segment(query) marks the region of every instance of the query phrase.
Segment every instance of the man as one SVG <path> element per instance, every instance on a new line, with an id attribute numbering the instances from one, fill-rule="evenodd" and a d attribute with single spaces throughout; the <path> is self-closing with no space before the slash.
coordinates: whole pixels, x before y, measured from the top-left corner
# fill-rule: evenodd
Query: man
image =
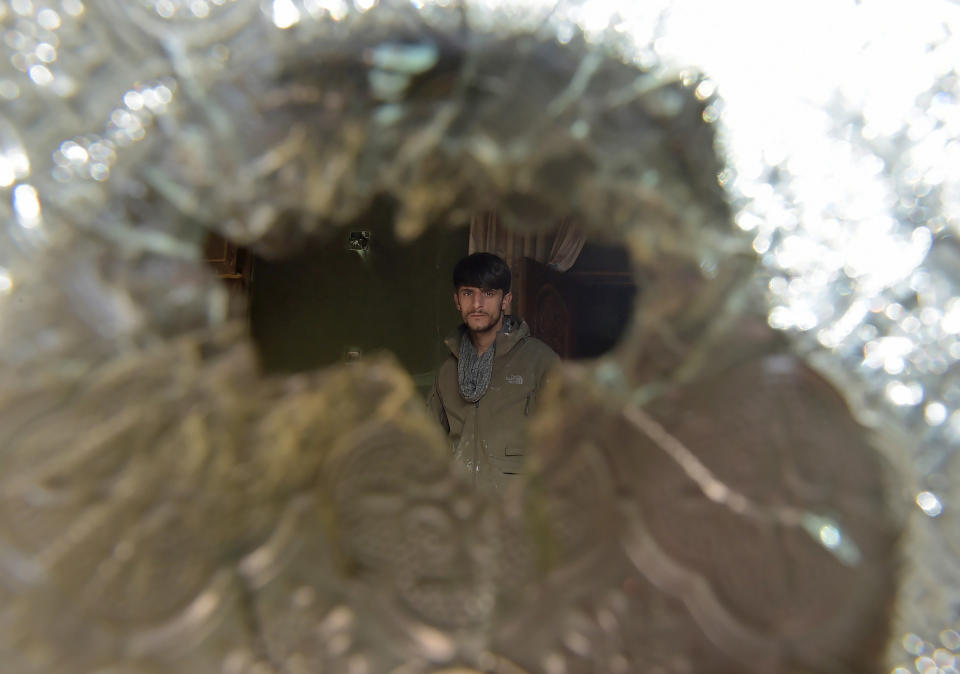
<path id="1" fill-rule="evenodd" d="M 455 266 L 453 274 L 454 302 L 464 321 L 444 342 L 451 352 L 438 371 L 428 405 L 447 432 L 455 454 L 473 473 L 475 480 L 499 487 L 523 469 L 526 424 L 550 369 L 560 359 L 547 345 L 531 336 L 528 325 L 507 314 L 512 300 L 510 269 L 502 259 L 490 253 L 476 253 L 463 259 Z"/>

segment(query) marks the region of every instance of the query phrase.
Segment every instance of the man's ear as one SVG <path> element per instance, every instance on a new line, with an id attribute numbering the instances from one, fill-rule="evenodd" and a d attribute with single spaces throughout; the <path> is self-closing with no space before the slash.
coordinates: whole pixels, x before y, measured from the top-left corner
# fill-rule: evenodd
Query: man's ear
<path id="1" fill-rule="evenodd" d="M 460 310 L 460 306 L 459 295 L 457 291 L 455 290 L 453 294 L 453 297 L 455 305 L 458 311 Z"/>
<path id="2" fill-rule="evenodd" d="M 509 311 L 511 306 L 512 300 L 512 292 L 508 292 L 502 297 L 501 311 L 505 312 Z"/>

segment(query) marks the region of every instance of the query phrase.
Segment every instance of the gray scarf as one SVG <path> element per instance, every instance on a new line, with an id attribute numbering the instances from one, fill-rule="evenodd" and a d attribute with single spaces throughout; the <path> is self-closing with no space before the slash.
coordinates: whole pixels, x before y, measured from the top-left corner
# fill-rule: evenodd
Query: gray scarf
<path id="1" fill-rule="evenodd" d="M 461 396 L 468 402 L 477 403 L 487 391 L 491 379 L 496 345 L 495 341 L 482 355 L 478 355 L 467 330 L 463 331 L 460 342 L 458 365 L 458 377 Z M 511 316 L 506 316 L 500 333 L 509 334 L 517 323 Z"/>
<path id="2" fill-rule="evenodd" d="M 478 355 L 467 331 L 461 336 L 458 365 L 458 377 L 461 396 L 468 402 L 477 402 L 486 392 L 491 379 L 496 343 L 492 344 L 482 355 Z"/>

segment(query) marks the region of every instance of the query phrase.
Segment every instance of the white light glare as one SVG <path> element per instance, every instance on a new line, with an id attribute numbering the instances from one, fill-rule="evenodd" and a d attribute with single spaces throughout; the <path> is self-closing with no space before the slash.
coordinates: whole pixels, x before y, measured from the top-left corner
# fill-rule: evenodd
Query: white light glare
<path id="1" fill-rule="evenodd" d="M 39 86 L 46 86 L 50 84 L 54 81 L 54 77 L 51 71 L 45 66 L 39 64 L 31 66 L 28 72 L 30 79 Z"/>
<path id="2" fill-rule="evenodd" d="M 925 406 L 925 412 L 924 414 L 926 423 L 931 426 L 938 426 L 943 424 L 946 420 L 948 416 L 946 406 L 940 402 L 932 402 Z"/>
<path id="3" fill-rule="evenodd" d="M 941 320 L 941 330 L 948 335 L 954 335 L 960 333 L 960 298 L 955 297 L 950 299 L 946 306 L 946 311 Z"/>
<path id="4" fill-rule="evenodd" d="M 941 501 L 932 493 L 928 491 L 923 491 L 918 494 L 916 498 L 916 503 L 927 516 L 936 517 L 942 513 L 943 509 Z"/>
<path id="5" fill-rule="evenodd" d="M 65 12 L 75 17 L 79 16 L 86 10 L 81 0 L 63 0 L 62 5 Z"/>
<path id="6" fill-rule="evenodd" d="M 13 163 L 5 155 L 0 155 L 0 187 L 9 187 L 16 181 L 16 172 Z"/>
<path id="7" fill-rule="evenodd" d="M 21 184 L 15 188 L 13 195 L 13 205 L 18 217 L 20 225 L 25 228 L 30 229 L 39 225 L 40 219 L 41 207 L 37 191 L 33 186 L 26 184 Z"/>
<path id="8" fill-rule="evenodd" d="M 349 8 L 344 0 L 305 0 L 304 3 L 305 10 L 315 17 L 320 17 L 325 11 L 335 21 L 339 21 L 346 17 L 349 11 Z"/>
<path id="9" fill-rule="evenodd" d="M 1 267 L 0 268 L 0 295 L 7 295 L 13 290 L 13 281 L 8 271 Z"/>
<path id="10" fill-rule="evenodd" d="M 888 384 L 886 388 L 886 395 L 896 406 L 913 406 L 919 404 L 923 399 L 923 387 L 914 381 L 908 384 L 898 381 L 893 381 Z"/>
<path id="11" fill-rule="evenodd" d="M 895 362 L 909 357 L 915 349 L 915 343 L 906 337 L 894 336 L 882 337 L 867 343 L 864 347 L 864 365 L 873 369 L 878 369 L 885 366 L 889 361 Z"/>
<path id="12" fill-rule="evenodd" d="M 66 141 L 60 145 L 60 153 L 71 163 L 82 164 L 86 163 L 89 159 L 89 153 L 85 148 L 73 141 Z"/>
<path id="13" fill-rule="evenodd" d="M 291 0 L 274 0 L 272 9 L 273 15 L 272 19 L 274 24 L 281 29 L 287 29 L 298 23 L 300 19 L 300 13 Z"/>
<path id="14" fill-rule="evenodd" d="M 56 11 L 46 8 L 37 13 L 37 20 L 41 27 L 49 31 L 53 31 L 59 28 L 61 24 L 61 20 Z"/>
<path id="15" fill-rule="evenodd" d="M 816 327 L 818 323 L 818 319 L 816 314 L 810 307 L 798 302 L 796 306 L 786 306 L 782 305 L 774 307 L 770 312 L 768 316 L 768 322 L 773 328 L 785 330 L 794 328 L 803 331 L 811 330 Z"/>
<path id="16" fill-rule="evenodd" d="M 34 10 L 33 3 L 29 0 L 12 0 L 11 5 L 14 12 L 22 16 L 31 16 Z"/>
<path id="17" fill-rule="evenodd" d="M 202 0 L 194 0 L 190 6 L 191 12 L 198 18 L 206 18 L 210 13 L 210 9 L 208 4 Z"/>
<path id="18" fill-rule="evenodd" d="M 123 98 L 124 102 L 129 109 L 135 111 L 142 109 L 144 105 L 143 96 L 138 92 L 134 90 L 130 90 L 124 94 Z"/>
<path id="19" fill-rule="evenodd" d="M 819 531 L 819 536 L 822 543 L 827 547 L 832 549 L 837 547 L 841 540 L 841 534 L 837 527 L 830 525 L 823 525 Z"/>

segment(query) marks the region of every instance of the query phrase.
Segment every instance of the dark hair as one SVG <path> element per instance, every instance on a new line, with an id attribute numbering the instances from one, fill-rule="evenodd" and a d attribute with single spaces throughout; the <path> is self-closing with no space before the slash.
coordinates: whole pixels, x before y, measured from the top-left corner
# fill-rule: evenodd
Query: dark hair
<path id="1" fill-rule="evenodd" d="M 485 290 L 502 290 L 505 294 L 510 291 L 511 283 L 511 272 L 505 261 L 497 255 L 485 252 L 479 252 L 468 256 L 460 260 L 454 268 L 453 273 L 453 284 L 455 289 L 465 286 L 476 287 Z"/>

